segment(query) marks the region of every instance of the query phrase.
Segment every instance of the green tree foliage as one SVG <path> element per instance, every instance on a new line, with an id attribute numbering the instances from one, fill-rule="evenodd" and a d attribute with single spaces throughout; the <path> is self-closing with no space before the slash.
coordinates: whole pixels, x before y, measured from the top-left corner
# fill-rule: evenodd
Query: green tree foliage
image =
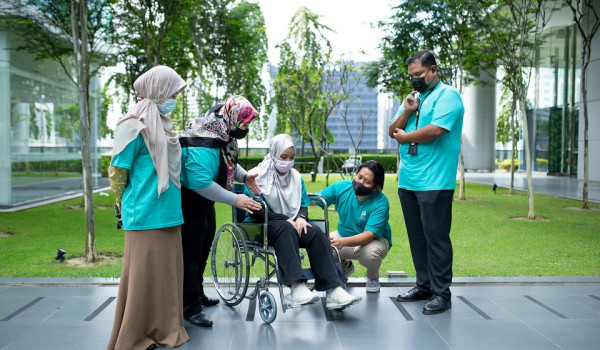
<path id="1" fill-rule="evenodd" d="M 302 6 L 295 14 L 290 22 L 288 35 L 284 41 L 278 45 L 280 56 L 278 71 L 273 83 L 275 93 L 274 104 L 277 110 L 277 132 L 293 133 L 301 138 L 300 154 L 304 156 L 305 144 L 309 144 L 315 159 L 315 168 L 324 151 L 322 146 L 327 140 L 326 124 L 328 116 L 328 99 L 325 90 L 325 70 L 331 54 L 331 45 L 323 32 L 332 30 L 319 22 L 319 15 Z"/>
<path id="2" fill-rule="evenodd" d="M 66 0 L 47 1 L 43 0 L 24 0 L 11 2 L 0 13 L 1 21 L 18 33 L 21 39 L 18 45 L 14 49 L 31 52 L 37 60 L 49 59 L 59 63 L 70 80 L 76 84 L 74 68 L 73 48 L 71 40 L 72 30 L 70 15 L 72 1 Z M 88 2 L 87 22 L 88 40 L 88 53 L 91 65 L 89 76 L 95 76 L 102 67 L 113 64 L 109 50 L 108 43 L 105 39 L 114 29 L 112 22 L 114 14 L 112 4 L 114 0 L 93 0 Z"/>
<path id="3" fill-rule="evenodd" d="M 502 94 L 500 100 L 500 110 L 497 117 L 496 130 L 496 141 L 504 143 L 512 141 L 511 132 L 512 119 L 514 118 L 514 107 L 511 103 L 514 101 L 510 92 L 505 86 L 502 90 Z M 516 124 L 516 139 L 519 140 L 519 124 L 517 119 Z"/>
<path id="4" fill-rule="evenodd" d="M 383 54 L 383 58 L 366 66 L 365 71 L 370 86 L 381 84 L 386 92 L 392 92 L 399 96 L 404 96 L 412 90 L 405 65 L 405 60 L 416 51 L 427 49 L 434 52 L 440 69 L 441 79 L 455 86 L 462 92 L 463 87 L 474 82 L 478 83 L 480 69 L 495 69 L 495 57 L 484 51 L 481 44 L 487 37 L 479 28 L 489 24 L 481 19 L 489 9 L 491 1 L 467 0 L 444 0 L 438 1 L 417 0 L 402 3 L 394 8 L 395 12 L 387 21 L 380 22 L 379 26 L 387 33 L 380 44 Z"/>
<path id="5" fill-rule="evenodd" d="M 224 82 L 226 87 L 227 95 L 234 94 L 242 95 L 257 106 L 266 97 L 266 90 L 261 78 L 262 69 L 267 62 L 267 38 L 265 28 L 264 18 L 258 4 L 242 1 L 229 11 L 225 25 L 225 41 L 223 46 L 224 68 Z"/>
<path id="6" fill-rule="evenodd" d="M 72 28 L 70 15 L 71 9 L 71 1 L 67 0 L 46 1 L 42 0 L 26 0 L 24 1 L 16 1 L 5 7 L 0 14 L 0 21 L 19 34 L 20 39 L 16 46 L 12 48 L 21 51 L 32 53 L 37 61 L 47 59 L 58 63 L 62 68 L 65 74 L 73 84 L 77 85 L 72 39 Z M 114 64 L 114 58 L 110 53 L 110 43 L 105 39 L 114 31 L 113 22 L 114 15 L 113 8 L 113 0 L 93 0 L 88 2 L 87 21 L 88 46 L 87 50 L 90 63 L 86 73 L 86 81 L 90 81 L 91 77 L 98 75 L 101 68 Z M 102 115 L 98 122 L 102 125 L 106 124 L 106 116 Z M 89 85 L 86 93 L 89 99 Z M 105 136 L 106 132 L 100 135 Z"/>
<path id="7" fill-rule="evenodd" d="M 119 62 L 125 65 L 125 73 L 117 73 L 113 79 L 134 102 L 136 97 L 133 88 L 133 82 L 145 71 L 157 65 L 163 64 L 169 66 L 177 71 L 177 64 L 184 64 L 186 56 L 177 45 L 186 38 L 180 27 L 185 22 L 189 7 L 189 1 L 183 0 L 171 0 L 167 1 L 155 0 L 117 0 L 115 6 L 115 26 L 117 30 L 113 33 L 111 39 Z"/>
<path id="8" fill-rule="evenodd" d="M 60 137 L 70 140 L 73 143 L 75 139 L 80 127 L 79 114 L 79 108 L 77 104 L 68 104 L 66 105 L 61 105 L 57 106 L 54 112 L 56 118 L 55 119 L 55 129 Z"/>

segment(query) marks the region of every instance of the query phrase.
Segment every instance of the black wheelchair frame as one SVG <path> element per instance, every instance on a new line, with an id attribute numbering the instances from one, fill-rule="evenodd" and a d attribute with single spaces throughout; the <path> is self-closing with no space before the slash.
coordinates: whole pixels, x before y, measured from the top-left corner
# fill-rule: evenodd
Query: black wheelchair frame
<path id="1" fill-rule="evenodd" d="M 211 253 L 211 268 L 214 284 L 217 292 L 226 305 L 233 306 L 238 305 L 244 298 L 252 300 L 258 296 L 259 304 L 259 314 L 265 323 L 270 323 L 274 321 L 277 315 L 277 305 L 274 295 L 269 291 L 269 287 L 278 288 L 283 312 L 297 306 L 285 301 L 282 285 L 271 278 L 277 274 L 278 268 L 278 261 L 273 247 L 268 244 L 268 209 L 261 197 L 254 197 L 265 209 L 265 217 L 263 223 L 244 223 L 245 211 L 232 207 L 232 221 L 221 226 L 214 238 Z M 309 224 L 319 226 L 328 237 L 329 235 L 329 227 L 326 202 L 320 194 L 308 194 L 312 204 L 318 202 L 323 203 L 324 219 L 320 220 L 310 220 Z M 250 267 L 254 265 L 257 259 L 264 261 L 265 265 L 264 275 L 257 280 L 251 293 L 246 295 L 250 281 Z M 311 269 L 303 269 L 304 274 L 310 280 L 315 278 Z M 332 246 L 336 262 L 341 263 L 339 250 Z M 234 193 L 243 193 L 243 185 L 235 184 Z M 262 240 L 258 242 L 257 238 L 262 235 Z"/>

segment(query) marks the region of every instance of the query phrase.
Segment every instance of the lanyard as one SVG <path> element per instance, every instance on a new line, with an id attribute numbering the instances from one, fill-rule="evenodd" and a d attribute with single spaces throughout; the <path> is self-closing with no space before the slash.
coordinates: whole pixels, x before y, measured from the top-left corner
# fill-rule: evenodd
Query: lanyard
<path id="1" fill-rule="evenodd" d="M 424 103 L 426 98 L 430 96 L 433 92 L 439 83 L 439 81 L 434 88 L 420 101 L 417 111 L 416 112 L 415 111 L 417 120 L 416 119 L 415 132 L 418 128 L 419 119 L 420 113 L 420 109 L 421 107 Z"/>

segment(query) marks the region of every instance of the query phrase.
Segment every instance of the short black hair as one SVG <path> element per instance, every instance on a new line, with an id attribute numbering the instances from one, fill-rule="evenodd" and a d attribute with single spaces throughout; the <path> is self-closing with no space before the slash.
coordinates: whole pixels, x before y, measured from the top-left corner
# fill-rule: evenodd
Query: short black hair
<path id="1" fill-rule="evenodd" d="M 406 66 L 407 68 L 410 64 L 414 63 L 415 60 L 419 60 L 422 66 L 427 68 L 431 68 L 432 64 L 437 66 L 435 55 L 429 50 L 422 50 L 417 52 L 416 52 L 409 57 L 406 62 Z"/>
<path id="2" fill-rule="evenodd" d="M 368 168 L 373 173 L 374 177 L 374 181 L 375 185 L 379 187 L 383 190 L 385 178 L 385 172 L 384 168 L 380 162 L 373 160 L 367 160 L 358 167 L 357 172 L 358 172 L 363 168 Z"/>

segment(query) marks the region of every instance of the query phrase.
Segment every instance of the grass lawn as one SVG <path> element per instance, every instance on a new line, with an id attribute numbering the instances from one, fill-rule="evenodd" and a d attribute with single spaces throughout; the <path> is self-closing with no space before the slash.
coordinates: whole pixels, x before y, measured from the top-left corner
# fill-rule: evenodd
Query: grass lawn
<path id="1" fill-rule="evenodd" d="M 539 194 L 535 196 L 536 214 L 541 220 L 531 221 L 522 219 L 527 213 L 527 193 L 518 191 L 516 195 L 508 195 L 506 189 L 499 188 L 496 195 L 488 185 L 467 183 L 467 201 L 455 202 L 453 208 L 452 238 L 454 249 L 454 275 L 463 277 L 470 276 L 600 276 L 600 212 L 598 204 L 591 204 L 592 210 L 580 210 L 581 202 Z M 87 267 L 62 265 L 53 259 L 57 249 L 61 248 L 67 251 L 67 260 L 83 256 L 85 243 L 83 210 L 78 207 L 81 203 L 80 198 L 13 213 L 0 213 L 0 277 L 120 277 L 121 261 Z M 401 209 L 397 194 L 395 175 L 388 175 L 386 179 L 385 192 L 390 202 L 390 223 L 393 234 L 393 245 L 381 268 L 383 276 L 386 270 L 403 270 L 410 276 L 414 276 L 414 272 Z M 96 195 L 96 243 L 99 254 L 110 256 L 123 256 L 123 230 L 115 230 L 115 220 L 112 205 L 114 198 L 111 192 L 109 197 Z M 217 204 L 217 227 L 230 220 L 231 210 L 227 205 Z M 325 186 L 325 178 L 321 174 L 315 183 L 310 182 L 309 176 L 305 174 L 305 183 L 309 192 L 321 189 Z M 330 211 L 330 226 L 335 229 L 337 222 L 337 213 Z M 354 277 L 364 276 L 364 268 L 357 266 Z M 331 175 L 330 182 L 340 179 L 339 175 Z M 210 268 L 205 273 L 210 276 Z"/>

